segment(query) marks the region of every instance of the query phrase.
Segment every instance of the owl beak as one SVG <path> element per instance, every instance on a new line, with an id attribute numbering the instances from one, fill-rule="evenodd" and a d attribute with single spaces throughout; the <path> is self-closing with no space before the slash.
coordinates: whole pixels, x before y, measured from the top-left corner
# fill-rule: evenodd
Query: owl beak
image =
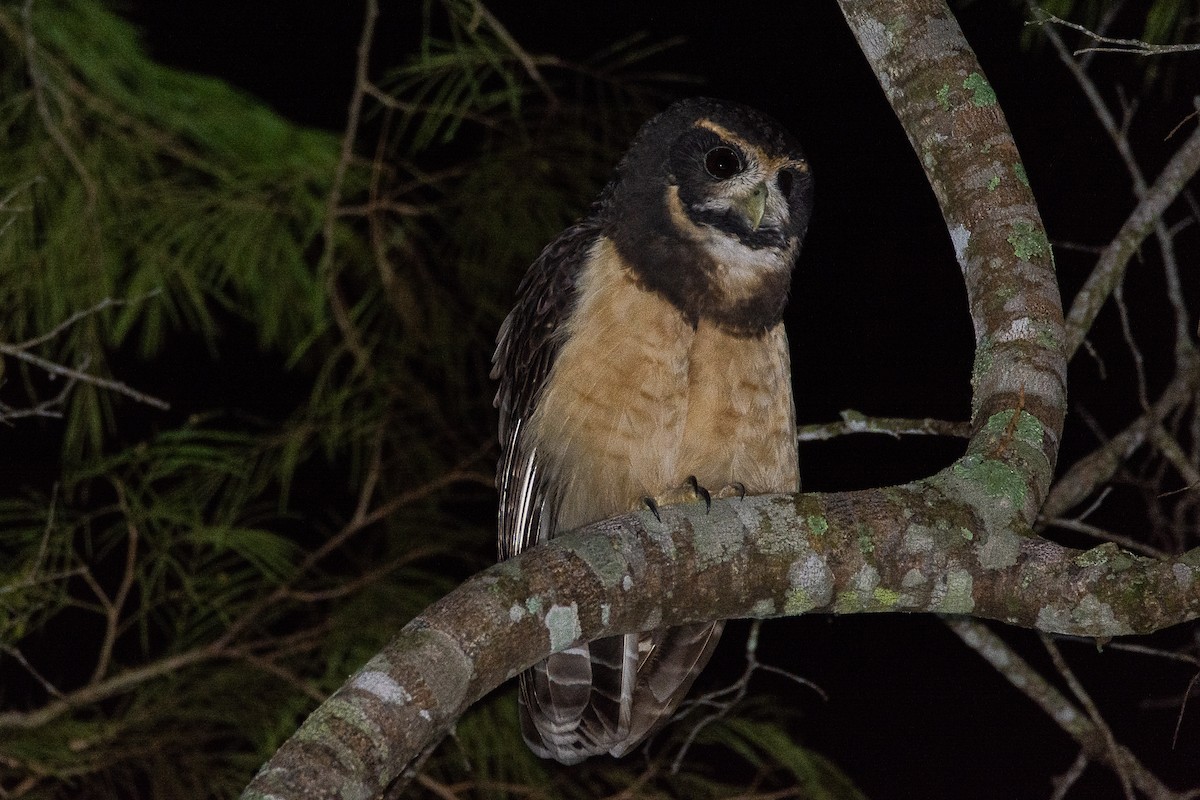
<path id="1" fill-rule="evenodd" d="M 752 231 L 756 231 L 761 223 L 763 217 L 768 196 L 768 189 L 765 182 L 759 182 L 749 194 L 735 202 L 735 206 L 743 215 Z"/>

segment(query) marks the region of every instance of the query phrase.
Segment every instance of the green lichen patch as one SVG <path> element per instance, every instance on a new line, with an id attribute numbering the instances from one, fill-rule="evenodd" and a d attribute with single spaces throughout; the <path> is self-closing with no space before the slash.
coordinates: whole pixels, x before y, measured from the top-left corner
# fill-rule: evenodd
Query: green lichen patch
<path id="1" fill-rule="evenodd" d="M 1011 437 L 1019 442 L 1037 448 L 1041 448 L 1044 432 L 1044 427 L 1038 418 L 1024 411 L 1008 410 L 996 413 L 990 417 L 985 425 L 985 433 L 994 438 L 1003 439 Z M 1012 424 L 1014 415 L 1017 416 L 1016 425 Z"/>
<path id="2" fill-rule="evenodd" d="M 1014 508 L 1021 508 L 1025 500 L 1027 489 L 1024 479 L 1016 469 L 999 460 L 982 458 L 972 455 L 960 459 L 951 469 L 957 477 L 963 478 L 981 489 L 988 498 L 1004 498 L 1009 500 Z"/>
<path id="3" fill-rule="evenodd" d="M 530 614 L 536 616 L 540 614 L 542 610 L 542 602 L 540 598 L 536 596 L 532 596 L 526 600 L 525 607 Z"/>
<path id="4" fill-rule="evenodd" d="M 973 387 L 977 385 L 980 378 L 992 368 L 994 357 L 994 342 L 990 336 L 984 335 L 977 341 L 971 381 Z"/>
<path id="5" fill-rule="evenodd" d="M 1013 247 L 1013 251 L 1017 258 L 1023 261 L 1028 261 L 1035 257 L 1046 255 L 1051 250 L 1045 234 L 1041 229 L 1026 221 L 1018 221 L 1013 224 L 1013 233 L 1007 237 L 1007 242 Z"/>
<path id="6" fill-rule="evenodd" d="M 994 191 L 1000 186 L 1001 182 L 1001 177 L 998 175 L 994 175 L 989 181 L 987 185 L 988 191 Z"/>
<path id="7" fill-rule="evenodd" d="M 1073 558 L 1073 563 L 1081 567 L 1107 566 L 1112 572 L 1122 572 L 1135 565 L 1136 556 L 1121 550 L 1115 543 L 1108 542 L 1083 552 Z"/>
<path id="8" fill-rule="evenodd" d="M 825 517 L 821 515 L 810 515 L 805 517 L 805 521 L 812 535 L 818 536 L 822 536 L 829 530 L 829 524 Z"/>
<path id="9" fill-rule="evenodd" d="M 980 108 L 996 105 L 997 100 L 995 92 L 988 82 L 980 73 L 972 72 L 967 77 L 962 84 L 963 88 L 971 92 L 971 103 Z"/>
<path id="10" fill-rule="evenodd" d="M 873 592 L 873 597 L 876 602 L 886 608 L 894 608 L 899 602 L 900 598 L 900 594 L 893 590 L 882 587 L 876 587 Z"/>
<path id="11" fill-rule="evenodd" d="M 1036 340 L 1039 346 L 1047 349 L 1058 350 L 1061 346 L 1056 330 L 1050 325 L 1046 323 L 1039 323 L 1036 328 Z"/>
<path id="12" fill-rule="evenodd" d="M 860 524 L 857 528 L 857 544 L 861 553 L 868 554 L 874 551 L 875 547 L 875 542 L 871 534 L 871 530 L 866 525 Z"/>
<path id="13" fill-rule="evenodd" d="M 936 93 L 936 100 L 943 110 L 949 110 L 950 108 L 949 96 L 950 92 L 950 88 L 948 84 L 943 84 Z"/>
<path id="14" fill-rule="evenodd" d="M 834 607 L 837 614 L 848 614 L 863 611 L 865 606 L 857 592 L 852 590 L 847 590 L 838 594 Z"/>
<path id="15" fill-rule="evenodd" d="M 820 605 L 814 602 L 810 594 L 803 589 L 796 588 L 786 591 L 784 599 L 784 613 L 788 615 L 798 615 L 807 613 Z"/>
<path id="16" fill-rule="evenodd" d="M 1028 189 L 1030 185 L 1027 174 L 1023 164 L 1019 162 L 1012 165 L 1013 172 L 1019 183 Z"/>
<path id="17" fill-rule="evenodd" d="M 1098 546 L 1085 551 L 1076 556 L 1072 559 L 1074 564 L 1081 567 L 1089 567 L 1100 566 L 1106 564 L 1119 552 L 1119 548 L 1115 543 L 1107 542 Z"/>

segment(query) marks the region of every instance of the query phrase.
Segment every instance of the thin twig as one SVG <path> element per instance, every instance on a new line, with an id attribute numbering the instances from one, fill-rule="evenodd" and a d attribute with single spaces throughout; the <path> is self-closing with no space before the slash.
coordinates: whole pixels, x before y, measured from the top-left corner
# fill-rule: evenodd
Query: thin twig
<path id="1" fill-rule="evenodd" d="M 1042 18 L 1025 24 L 1044 26 L 1049 23 L 1061 25 L 1083 33 L 1094 41 L 1111 47 L 1091 47 L 1074 50 L 1074 55 L 1097 52 L 1109 52 L 1145 56 L 1200 51 L 1200 44 L 1157 45 L 1140 40 L 1109 37 L 1092 31 L 1082 25 L 1062 19 L 1039 8 L 1041 7 L 1033 6 Z"/>
<path id="2" fill-rule="evenodd" d="M 1119 284 L 1114 287 L 1112 294 L 1114 302 L 1117 308 L 1123 336 L 1134 364 L 1139 404 L 1144 412 L 1150 405 L 1146 378 L 1144 357 L 1134 337 L 1127 306 L 1125 302 L 1123 287 Z"/>
<path id="3" fill-rule="evenodd" d="M 842 418 L 840 422 L 823 423 L 800 426 L 797 432 L 797 441 L 823 441 L 850 434 L 865 433 L 877 433 L 899 438 L 903 435 L 926 435 L 967 438 L 971 435 L 970 424 L 966 422 L 955 422 L 926 418 L 922 419 L 875 417 L 869 417 L 853 410 L 843 410 L 840 414 Z"/>
<path id="4" fill-rule="evenodd" d="M 108 308 L 141 303 L 162 293 L 162 289 L 155 289 L 131 300 L 106 297 L 94 306 L 74 313 L 61 322 L 48 332 L 12 346 L 22 349 L 31 349 L 44 343 L 60 335 L 83 319 L 95 315 Z"/>
<path id="5" fill-rule="evenodd" d="M 1115 737 L 1090 696 L 1068 665 L 1050 635 L 1041 632 L 1040 638 L 1060 675 L 1064 678 L 1075 697 L 1084 708 L 1092 722 L 1103 737 L 1111 755 L 1113 767 L 1118 776 L 1127 800 L 1134 800 L 1134 794 L 1131 780 L 1124 767 Z"/>
<path id="6" fill-rule="evenodd" d="M 63 698 L 64 694 L 37 670 L 25 657 L 17 648 L 7 644 L 0 644 L 0 651 L 5 652 L 20 664 L 34 680 L 38 682 L 51 697 L 59 698 Z"/>
<path id="7" fill-rule="evenodd" d="M 553 106 L 558 104 L 558 98 L 542 76 L 534 60 L 520 45 L 484 4 L 478 0 L 473 0 L 474 13 L 486 22 L 497 38 L 521 64 L 530 78 Z"/>
<path id="8" fill-rule="evenodd" d="M 945 620 L 949 628 L 990 664 L 1013 686 L 1039 706 L 1046 715 L 1079 744 L 1083 753 L 1092 761 L 1104 764 L 1115 771 L 1124 771 L 1138 790 L 1152 797 L 1161 799 L 1190 797 L 1192 793 L 1178 794 L 1169 789 L 1126 748 L 1118 744 L 1114 751 L 1094 722 L 984 624 L 970 618 L 950 618 Z"/>
<path id="9" fill-rule="evenodd" d="M 1180 147 L 1160 174 L 1152 188 L 1146 184 L 1123 129 L 1119 126 L 1080 63 L 1073 58 L 1053 27 L 1045 26 L 1043 30 L 1064 64 L 1076 80 L 1101 124 L 1109 134 L 1133 179 L 1135 193 L 1140 201 L 1112 242 L 1104 250 L 1087 282 L 1077 295 L 1067 316 L 1068 342 L 1068 355 L 1072 355 L 1082 341 L 1106 297 L 1119 282 L 1129 258 L 1153 227 L 1163 248 L 1169 247 L 1169 236 L 1162 221 L 1162 212 L 1171 204 L 1200 166 L 1200 126 Z M 1041 10 L 1030 4 L 1036 13 Z"/>
<path id="10" fill-rule="evenodd" d="M 119 632 L 122 612 L 137 571 L 137 558 L 139 538 L 138 528 L 131 519 L 132 513 L 128 505 L 123 486 L 115 480 L 114 485 L 117 493 L 119 506 L 125 518 L 127 535 L 125 564 L 120 583 L 116 592 L 111 599 L 99 591 L 98 596 L 104 609 L 105 631 L 96 664 L 88 684 L 94 684 L 100 681 L 109 669 L 113 649 Z"/>
<path id="11" fill-rule="evenodd" d="M 354 86 L 348 110 L 347 123 L 341 144 L 341 149 L 327 200 L 323 231 L 323 249 L 318 269 L 325 278 L 331 311 L 348 347 L 359 368 L 369 372 L 373 371 L 370 356 L 362 342 L 351 318 L 350 311 L 337 285 L 338 271 L 336 267 L 336 221 L 347 173 L 354 156 L 354 149 L 363 108 L 363 103 L 369 84 L 370 53 L 379 13 L 379 0 L 366 0 L 365 16 L 358 46 Z"/>
<path id="12" fill-rule="evenodd" d="M 1049 800 L 1064 800 L 1071 787 L 1076 783 L 1088 766 L 1089 760 L 1084 752 L 1080 750 L 1075 760 L 1066 772 L 1052 780 L 1054 791 Z"/>
<path id="13" fill-rule="evenodd" d="M 64 383 L 62 388 L 56 395 L 27 408 L 16 408 L 0 403 L 0 422 L 9 423 L 18 419 L 34 417 L 45 418 L 61 418 L 67 400 L 77 383 L 75 379 L 68 379 Z"/>
<path id="14" fill-rule="evenodd" d="M 828 696 L 820 687 L 804 678 L 781 669 L 762 664 L 756 654 L 762 620 L 756 619 L 752 623 L 747 639 L 745 650 L 746 665 L 740 677 L 730 684 L 686 703 L 676 715 L 676 719 L 687 715 L 692 709 L 703 706 L 715 708 L 714 712 L 702 718 L 692 727 L 667 771 L 672 775 L 678 774 L 688 751 L 701 731 L 709 725 L 727 716 L 744 698 L 748 692 L 750 681 L 756 671 L 762 670 L 781 675 L 815 691 L 824 700 L 828 701 Z"/>
<path id="15" fill-rule="evenodd" d="M 1143 543 L 1133 538 L 1121 535 L 1084 522 L 1078 519 L 1039 517 L 1039 523 L 1083 534 L 1100 540 L 1114 543 L 1125 549 L 1153 558 L 1167 558 L 1170 554 L 1160 549 Z"/>
<path id="16" fill-rule="evenodd" d="M 92 704 L 123 693 L 151 679 L 171 674 L 189 666 L 225 657 L 228 653 L 214 643 L 137 667 L 125 670 L 103 680 L 65 694 L 35 710 L 0 712 L 0 730 L 11 729 L 30 730 L 42 727 L 72 709 Z"/>
<path id="17" fill-rule="evenodd" d="M 163 410 L 170 410 L 170 404 L 161 399 L 139 391 L 122 382 L 100 377 L 86 372 L 61 365 L 28 352 L 16 346 L 0 342 L 0 354 L 8 355 L 34 365 L 48 373 L 91 385 L 121 394 L 141 403 Z"/>

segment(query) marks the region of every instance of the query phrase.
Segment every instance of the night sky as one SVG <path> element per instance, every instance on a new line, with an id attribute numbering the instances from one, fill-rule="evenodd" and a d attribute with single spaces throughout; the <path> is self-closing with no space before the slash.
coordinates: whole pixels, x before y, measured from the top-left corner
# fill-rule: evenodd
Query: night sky
<path id="1" fill-rule="evenodd" d="M 539 1 L 491 6 L 525 48 L 581 58 L 639 30 L 659 39 L 683 34 L 687 41 L 655 60 L 655 66 L 702 77 L 697 92 L 754 105 L 781 120 L 803 143 L 815 173 L 816 209 L 795 281 L 788 319 L 800 422 L 826 422 L 848 407 L 872 415 L 967 419 L 973 338 L 961 278 L 935 202 L 918 163 L 832 0 L 771 4 L 657 4 L 641 0 L 587 4 Z M 761 677 L 761 687 L 792 696 L 804 713 L 800 739 L 834 760 L 873 798 L 1047 798 L 1050 777 L 1066 770 L 1076 754 L 1072 742 L 933 617 L 816 616 L 766 624 L 759 658 L 813 680 L 829 694 L 828 703 L 777 678 Z M 143 27 L 152 55 L 174 66 L 221 76 L 297 121 L 335 131 L 343 126 L 361 20 L 361 4 L 342 0 L 209 1 L 141 0 L 128 3 L 126 16 Z M 972 3 L 959 18 L 1009 119 L 1053 242 L 1104 245 L 1134 204 L 1128 177 L 1078 90 L 1049 50 L 1031 56 L 1019 47 L 1024 22 L 1013 4 L 992 1 Z M 1139 709 L 1145 696 L 1179 695 L 1191 674 L 1082 644 L 1064 644 L 1065 652 L 1097 696 L 1120 738 L 1135 746 L 1161 777 L 1180 786 L 1200 771 L 1200 715 L 1185 718 L 1177 751 L 1170 750 L 1175 708 Z M 962 442 L 927 439 L 895 441 L 857 438 L 801 448 L 801 467 L 806 490 L 842 490 L 900 482 L 931 474 L 961 454 Z M 1170 94 L 1148 94 L 1131 133 L 1152 177 L 1171 151 L 1162 139 L 1191 109 L 1191 97 L 1200 90 L 1200 68 Z M 1136 414 L 1129 392 L 1105 392 L 1095 365 L 1081 357 L 1072 366 L 1071 391 L 1103 429 L 1115 433 Z M 418 39 L 419 3 L 407 3 L 402 11 L 385 10 L 374 50 L 378 69 L 399 63 Z M 1057 263 L 1067 301 L 1093 265 L 1093 256 L 1058 248 Z M 1073 411 L 1060 464 L 1069 464 L 1096 441 Z M 1132 95 L 1143 91 L 1135 73 L 1113 57 L 1101 64 L 1101 88 L 1112 98 L 1111 79 L 1120 78 Z M 1107 772 L 1093 768 L 1071 797 L 1120 797 Z M 746 624 L 731 624 L 715 662 L 738 665 Z M 1010 630 L 1005 637 L 1040 668 L 1049 664 L 1034 635 Z M 1151 396 L 1169 378 L 1169 351 L 1157 357 L 1150 347 Z M 1154 293 L 1158 274 L 1130 286 L 1131 303 Z M 1128 369 L 1111 341 L 1109 370 Z M 720 674 L 702 679 L 700 686 L 722 683 Z M 1182 637 L 1169 631 L 1161 641 L 1169 645 Z"/>

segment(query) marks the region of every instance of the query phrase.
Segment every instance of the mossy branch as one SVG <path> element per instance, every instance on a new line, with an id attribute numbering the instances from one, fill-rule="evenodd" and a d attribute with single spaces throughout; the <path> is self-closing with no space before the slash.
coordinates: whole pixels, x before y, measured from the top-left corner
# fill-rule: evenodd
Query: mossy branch
<path id="1" fill-rule="evenodd" d="M 440 737 L 473 702 L 523 669 L 574 642 L 664 626 L 735 617 L 761 618 L 810 613 L 932 612 L 989 618 L 1054 633 L 1102 637 L 1147 632 L 1200 617 L 1200 550 L 1163 561 L 1128 555 L 1109 543 L 1085 552 L 1062 547 L 1011 526 L 1018 504 L 1005 494 L 1012 487 L 986 467 L 968 469 L 959 464 L 929 479 L 901 487 L 842 494 L 765 496 L 717 501 L 707 515 L 703 504 L 663 509 L 661 523 L 647 512 L 598 523 L 482 572 L 422 613 L 315 713 L 255 779 L 243 797 L 376 797 L 428 743 Z"/>

